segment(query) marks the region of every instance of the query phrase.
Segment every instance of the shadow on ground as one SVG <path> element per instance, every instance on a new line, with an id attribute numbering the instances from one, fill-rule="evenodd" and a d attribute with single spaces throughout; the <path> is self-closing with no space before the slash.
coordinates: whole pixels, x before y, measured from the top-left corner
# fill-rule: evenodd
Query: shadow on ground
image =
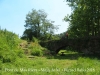
<path id="1" fill-rule="evenodd" d="M 93 59 L 98 58 L 96 59 L 100 60 L 100 55 L 98 54 L 88 54 L 88 55 L 81 53 L 77 53 L 75 54 L 69 54 L 59 55 L 47 56 L 47 59 L 57 59 L 62 60 L 63 59 L 76 60 L 80 57 L 84 57 L 87 58 L 87 57 L 91 59 Z"/>

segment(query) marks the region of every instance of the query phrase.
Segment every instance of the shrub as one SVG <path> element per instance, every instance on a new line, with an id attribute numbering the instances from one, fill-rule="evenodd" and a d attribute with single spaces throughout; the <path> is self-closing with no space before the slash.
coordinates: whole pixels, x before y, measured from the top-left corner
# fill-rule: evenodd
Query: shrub
<path id="1" fill-rule="evenodd" d="M 33 48 L 31 52 L 31 55 L 38 56 L 42 56 L 43 54 L 42 50 L 40 48 L 34 47 Z"/>
<path id="2" fill-rule="evenodd" d="M 20 49 L 18 50 L 15 51 L 15 52 L 17 56 L 21 58 L 24 57 L 24 51 Z"/>
<path id="3" fill-rule="evenodd" d="M 39 40 L 37 38 L 33 37 L 32 40 L 33 42 L 37 42 L 37 44 Z"/>
<path id="4" fill-rule="evenodd" d="M 10 62 L 15 62 L 17 55 L 16 57 L 16 53 L 12 51 L 11 53 L 10 51 L 8 52 L 3 53 L 2 57 L 2 61 L 3 63 Z"/>

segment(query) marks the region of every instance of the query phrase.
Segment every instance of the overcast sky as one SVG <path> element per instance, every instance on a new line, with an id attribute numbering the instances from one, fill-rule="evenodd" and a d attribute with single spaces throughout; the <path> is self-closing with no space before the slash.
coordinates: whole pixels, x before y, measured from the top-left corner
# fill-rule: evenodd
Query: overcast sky
<path id="1" fill-rule="evenodd" d="M 68 26 L 68 23 L 63 21 L 62 19 L 63 19 L 65 15 L 66 17 L 66 15 L 71 13 L 71 8 L 66 5 L 67 3 L 66 4 L 65 0 L 0 0 L 0 25 L 2 29 L 6 28 L 7 30 L 15 32 L 15 33 L 20 35 L 20 37 L 23 33 L 25 29 L 24 24 L 25 26 L 25 20 L 26 14 L 29 14 L 27 13 L 33 9 L 33 8 L 37 10 L 41 9 L 45 9 L 44 10 L 48 15 L 48 19 L 53 20 L 51 21 L 55 21 L 55 23 L 53 24 L 58 25 L 62 25 L 58 27 L 60 28 L 59 29 L 56 33 L 55 31 L 56 35 L 57 33 L 61 33 L 67 30 Z"/>

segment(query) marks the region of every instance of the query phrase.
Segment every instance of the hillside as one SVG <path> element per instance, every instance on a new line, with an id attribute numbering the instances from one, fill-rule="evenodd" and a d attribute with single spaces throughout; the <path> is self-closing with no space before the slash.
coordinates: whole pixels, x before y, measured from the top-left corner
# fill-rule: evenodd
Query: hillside
<path id="1" fill-rule="evenodd" d="M 38 41 L 35 37 L 34 40 L 34 42 L 28 42 L 24 40 L 19 39 L 17 35 L 16 34 L 6 30 L 0 30 L 0 65 L 0 75 L 42 75 L 40 74 L 45 75 L 77 75 L 99 75 L 100 73 L 100 63 L 99 58 L 98 58 L 91 56 L 83 56 L 83 55 L 76 52 L 69 51 L 63 50 L 62 50 L 56 55 L 51 55 L 49 51 L 45 48 L 41 47 L 38 43 Z M 61 55 L 62 52 L 66 53 L 63 55 Z"/>

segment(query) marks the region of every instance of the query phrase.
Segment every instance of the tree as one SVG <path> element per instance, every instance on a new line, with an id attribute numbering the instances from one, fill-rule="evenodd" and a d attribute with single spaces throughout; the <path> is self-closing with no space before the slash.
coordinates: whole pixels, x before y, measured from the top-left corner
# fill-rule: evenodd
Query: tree
<path id="1" fill-rule="evenodd" d="M 73 12 L 70 16 L 66 16 L 64 19 L 65 21 L 69 21 L 70 23 L 68 30 L 72 37 L 86 37 L 89 36 L 87 37 L 92 36 L 100 36 L 100 14 L 99 16 L 100 12 L 100 5 L 99 4 L 100 0 L 95 0 L 97 1 L 93 0 L 87 0 L 89 1 L 85 0 L 73 0 L 75 1 L 70 2 L 72 1 L 69 2 L 69 6 L 72 7 Z"/>
<path id="2" fill-rule="evenodd" d="M 34 9 L 33 8 L 31 13 L 30 11 L 26 16 L 25 24 L 26 23 L 24 26 L 25 26 L 25 30 L 23 34 L 22 39 L 24 37 L 30 39 L 28 40 L 32 40 L 32 37 L 35 37 L 39 39 L 43 37 L 47 37 L 46 36 L 48 33 L 51 37 L 52 34 L 54 34 L 54 30 L 57 29 L 58 29 L 58 27 L 53 25 L 53 22 L 55 21 L 51 21 L 47 19 L 47 13 L 46 13 L 42 10 L 38 10 L 38 11 Z"/>

